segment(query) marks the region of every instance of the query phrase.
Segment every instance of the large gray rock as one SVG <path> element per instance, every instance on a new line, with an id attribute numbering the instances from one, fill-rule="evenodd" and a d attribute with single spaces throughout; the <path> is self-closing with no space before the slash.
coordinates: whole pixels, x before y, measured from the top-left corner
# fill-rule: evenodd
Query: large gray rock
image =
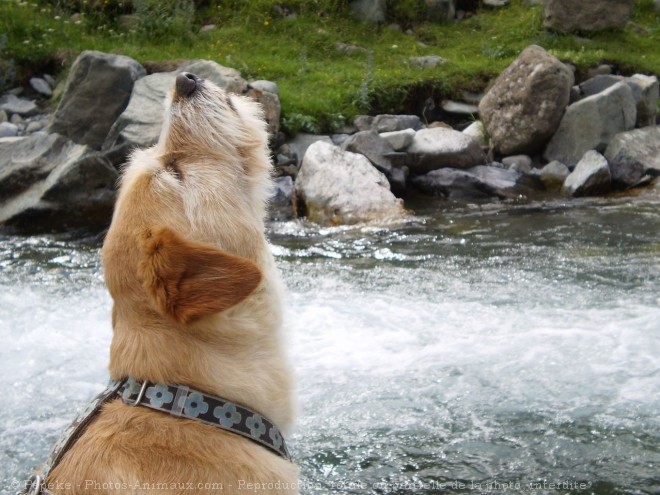
<path id="1" fill-rule="evenodd" d="M 84 144 L 96 149 L 100 149 L 112 125 L 128 104 L 135 82 L 147 74 L 144 69 L 137 61 L 125 56 L 109 54 L 96 51 L 83 51 L 74 63 L 68 75 L 64 92 L 52 120 L 50 132 L 61 134 L 80 144 Z"/>
<path id="2" fill-rule="evenodd" d="M 424 175 L 416 177 L 412 180 L 412 184 L 423 192 L 453 200 L 475 200 L 492 198 L 511 199 L 533 194 L 536 183 L 533 179 L 527 178 L 518 172 L 491 166 L 479 166 L 464 170 L 445 168 L 432 171 Z"/>
<path id="3" fill-rule="evenodd" d="M 592 32 L 612 28 L 624 28 L 634 8 L 635 0 L 544 0 L 544 25 L 552 30 L 566 33 L 575 32 Z"/>
<path id="4" fill-rule="evenodd" d="M 609 75 L 597 75 L 592 78 L 585 81 L 578 86 L 579 100 L 597 94 L 605 90 L 619 82 L 625 82 L 631 88 L 636 104 L 637 112 L 636 127 L 643 127 L 655 125 L 657 116 L 658 102 L 660 95 L 660 86 L 656 76 L 649 76 L 640 74 L 636 74 L 630 77 L 617 76 Z"/>
<path id="5" fill-rule="evenodd" d="M 352 135 L 345 140 L 341 146 L 343 150 L 364 155 L 380 172 L 384 173 L 390 183 L 391 190 L 395 195 L 400 197 L 405 192 L 406 180 L 406 173 L 393 165 L 390 157 L 395 154 L 394 148 L 374 130 L 369 131 L 362 131 Z"/>
<path id="6" fill-rule="evenodd" d="M 486 163 L 486 157 L 478 142 L 470 136 L 454 130 L 440 127 L 420 130 L 416 133 L 412 143 L 407 149 L 408 157 L 408 165 L 412 174 L 423 174 L 432 170 L 445 167 L 460 168 L 467 168 Z"/>
<path id="7" fill-rule="evenodd" d="M 0 142 L 0 226 L 9 227 L 25 233 L 56 231 L 81 227 L 98 231 L 109 225 L 115 198 L 115 185 L 118 175 L 117 170 L 99 153 L 86 146 L 77 144 L 58 134 L 44 134 L 11 141 Z"/>
<path id="8" fill-rule="evenodd" d="M 157 142 L 163 124 L 164 112 L 163 104 L 166 96 L 173 87 L 176 76 L 176 72 L 167 72 L 165 73 L 155 73 L 142 78 L 135 83 L 134 89 L 127 107 L 112 126 L 103 145 L 103 150 L 108 151 L 119 148 L 125 156 L 132 147 L 149 147 Z"/>
<path id="9" fill-rule="evenodd" d="M 572 172 L 566 179 L 562 188 L 563 193 L 574 197 L 583 196 L 593 196 L 609 192 L 611 189 L 611 178 L 610 169 L 607 161 L 604 156 L 597 152 L 592 150 L 585 153 Z"/>
<path id="10" fill-rule="evenodd" d="M 570 91 L 574 81 L 573 73 L 567 66 L 538 46 L 532 45 L 525 49 L 513 63 L 503 71 L 479 104 L 480 115 L 495 150 L 506 155 L 525 153 L 529 154 L 540 150 L 557 129 L 569 101 Z"/>
<path id="11" fill-rule="evenodd" d="M 660 176 L 660 125 L 617 134 L 611 141 L 605 151 L 605 156 L 609 162 L 614 186 L 620 188 L 624 188 L 636 185 L 645 175 Z"/>
<path id="12" fill-rule="evenodd" d="M 636 117 L 636 104 L 630 88 L 626 83 L 620 82 L 595 95 L 579 101 L 569 106 L 563 118 L 557 131 L 547 145 L 543 156 L 547 161 L 558 160 L 571 168 L 576 165 L 587 151 L 592 150 L 603 152 L 612 138 L 618 133 L 634 128 Z"/>
<path id="13" fill-rule="evenodd" d="M 305 214 L 310 221 L 326 225 L 349 224 L 368 222 L 386 222 L 404 217 L 403 203 L 392 194 L 386 177 L 372 166 L 365 156 L 341 150 L 337 146 L 320 141 L 311 145 L 306 153 L 295 184 L 296 195 L 299 202 L 304 204 Z"/>

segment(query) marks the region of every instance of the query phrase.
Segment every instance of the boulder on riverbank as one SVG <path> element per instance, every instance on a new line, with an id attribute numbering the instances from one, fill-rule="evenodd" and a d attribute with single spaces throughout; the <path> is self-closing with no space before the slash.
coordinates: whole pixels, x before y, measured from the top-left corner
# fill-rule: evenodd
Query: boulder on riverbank
<path id="1" fill-rule="evenodd" d="M 395 153 L 394 149 L 387 140 L 383 138 L 375 131 L 362 131 L 352 135 L 342 143 L 341 148 L 344 150 L 363 155 L 381 172 L 385 175 L 389 182 L 392 192 L 399 197 L 405 194 L 407 169 L 393 165 L 391 158 Z"/>
<path id="2" fill-rule="evenodd" d="M 646 175 L 655 177 L 660 175 L 660 126 L 653 126 L 621 133 L 616 135 L 610 142 L 605 152 L 605 156 L 609 162 L 612 170 L 612 182 L 619 188 L 626 188 L 634 186 L 640 182 Z"/>
<path id="3" fill-rule="evenodd" d="M 305 154 L 295 185 L 295 191 L 299 202 L 303 207 L 308 220 L 325 225 L 350 224 L 366 222 L 388 222 L 405 217 L 403 202 L 395 197 L 390 190 L 387 178 L 372 165 L 367 158 L 362 155 L 345 151 L 334 145 L 320 141 L 311 145 Z"/>
<path id="4" fill-rule="evenodd" d="M 460 168 L 466 168 L 487 163 L 486 157 L 478 142 L 469 135 L 454 130 L 440 127 L 419 130 L 415 135 L 410 146 L 406 150 L 408 155 L 407 162 L 410 172 L 417 175 L 441 168 L 447 167 Z"/>
<path id="5" fill-rule="evenodd" d="M 49 132 L 62 134 L 77 143 L 87 145 L 94 149 L 100 150 L 112 125 L 129 103 L 135 82 L 147 75 L 145 70 L 137 61 L 125 56 L 108 54 L 96 51 L 84 51 L 75 61 L 69 73 L 63 95 L 53 117 Z"/>
<path id="6" fill-rule="evenodd" d="M 569 68 L 539 46 L 533 45 L 525 49 L 511 65 L 503 71 L 479 104 L 479 112 L 496 152 L 506 155 L 535 152 L 541 149 L 557 129 L 567 106 L 574 77 Z"/>
<path id="7" fill-rule="evenodd" d="M 118 176 L 117 170 L 99 153 L 84 145 L 77 144 L 58 134 L 44 134 L 14 139 L 0 139 L 0 225 L 22 232 L 49 232 L 82 227 L 98 231 L 107 226 L 111 218 L 115 197 L 115 186 Z"/>
<path id="8" fill-rule="evenodd" d="M 627 84 L 620 82 L 594 95 L 581 100 L 569 106 L 558 128 L 546 148 L 543 156 L 547 161 L 557 160 L 565 164 L 570 168 L 575 166 L 585 153 L 590 150 L 603 152 L 611 140 L 617 133 L 633 129 L 636 121 L 636 106 L 632 91 Z"/>
<path id="9" fill-rule="evenodd" d="M 635 0 L 544 0 L 544 25 L 548 28 L 559 32 L 568 33 L 591 32 L 614 28 L 624 28 L 629 19 L 635 6 Z"/>

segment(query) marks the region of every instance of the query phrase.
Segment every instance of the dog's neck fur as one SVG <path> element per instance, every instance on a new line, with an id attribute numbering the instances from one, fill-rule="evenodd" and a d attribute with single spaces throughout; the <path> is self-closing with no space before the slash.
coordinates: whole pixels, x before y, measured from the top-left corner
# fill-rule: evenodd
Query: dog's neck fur
<path id="1" fill-rule="evenodd" d="M 261 218 L 254 218 L 258 213 L 245 208 L 238 216 L 235 211 L 241 204 L 227 204 L 235 213 L 226 216 L 217 205 L 214 212 L 204 211 L 213 200 L 213 188 L 199 192 L 201 196 L 185 198 L 177 189 L 180 185 L 161 172 L 155 149 L 141 153 L 136 165 L 126 171 L 113 222 L 103 249 L 104 265 L 112 264 L 112 270 L 106 269 L 106 282 L 114 299 L 113 318 L 114 333 L 110 355 L 110 374 L 115 379 L 132 376 L 156 382 L 185 384 L 234 401 L 241 402 L 270 417 L 283 431 L 287 431 L 293 416 L 292 405 L 288 403 L 290 394 L 289 369 L 283 368 L 280 344 L 281 310 L 280 283 L 273 259 L 262 231 L 263 225 Z M 232 308 L 188 325 L 177 324 L 155 310 L 144 312 L 151 304 L 142 287 L 135 260 L 140 260 L 139 232 L 154 223 L 154 218 L 161 218 L 176 231 L 200 241 L 214 244 L 218 247 L 248 259 L 261 268 L 263 279 L 255 294 Z M 192 225 L 188 217 L 193 214 L 205 219 Z M 244 357 L 260 354 L 259 362 Z M 241 220 L 232 223 L 225 218 L 237 218 Z M 258 349 L 276 349 L 264 354 Z"/>

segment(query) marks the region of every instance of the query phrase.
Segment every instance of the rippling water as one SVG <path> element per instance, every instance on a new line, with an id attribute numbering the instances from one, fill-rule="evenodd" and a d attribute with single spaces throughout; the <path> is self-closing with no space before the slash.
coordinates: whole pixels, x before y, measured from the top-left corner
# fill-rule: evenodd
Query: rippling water
<path id="1" fill-rule="evenodd" d="M 321 228 L 293 222 L 272 225 L 269 232 L 278 261 L 290 291 L 287 313 L 292 357 L 298 375 L 300 411 L 297 431 L 289 442 L 301 467 L 305 493 L 489 493 L 660 494 L 660 201 L 657 196 L 521 205 L 448 206 L 443 203 L 417 205 L 413 219 L 393 228 Z M 0 238 L 0 368 L 0 388 L 5 400 L 0 413 L 2 490 L 10 494 L 12 484 L 45 459 L 47 451 L 76 409 L 105 384 L 110 334 L 110 300 L 103 286 L 96 241 L 47 237 L 21 238 Z"/>

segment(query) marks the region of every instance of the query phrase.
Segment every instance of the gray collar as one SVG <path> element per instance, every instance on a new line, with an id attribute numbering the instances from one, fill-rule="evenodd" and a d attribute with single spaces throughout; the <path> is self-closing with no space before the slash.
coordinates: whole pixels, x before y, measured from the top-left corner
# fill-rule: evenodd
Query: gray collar
<path id="1" fill-rule="evenodd" d="M 129 377 L 118 391 L 124 403 L 133 406 L 142 406 L 168 413 L 174 416 L 194 420 L 220 428 L 245 437 L 269 449 L 287 460 L 291 460 L 285 441 L 279 430 L 271 421 L 260 414 L 246 407 L 212 395 L 181 385 L 154 384 Z"/>

